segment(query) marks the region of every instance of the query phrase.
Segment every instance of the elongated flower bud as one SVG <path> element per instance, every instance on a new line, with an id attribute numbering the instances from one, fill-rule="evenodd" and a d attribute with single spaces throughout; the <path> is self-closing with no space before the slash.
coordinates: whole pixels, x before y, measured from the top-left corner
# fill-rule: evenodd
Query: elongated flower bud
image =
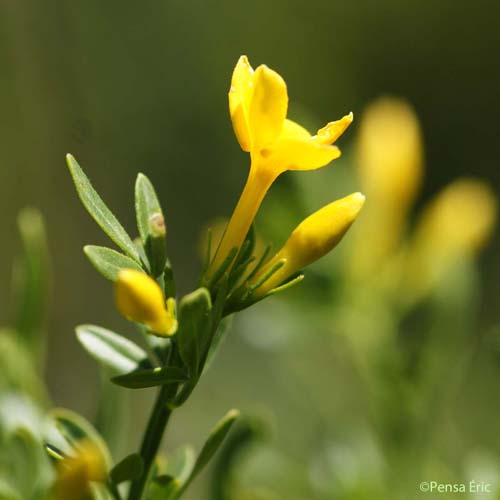
<path id="1" fill-rule="evenodd" d="M 270 277 L 255 289 L 255 296 L 260 297 L 281 284 L 292 275 L 304 267 L 319 259 L 333 249 L 340 241 L 357 217 L 365 201 L 365 197 L 360 193 L 354 193 L 322 208 L 308 217 L 296 227 L 283 247 L 257 274 L 249 283 L 250 287 L 257 285 L 281 260 L 283 264 Z"/>
<path id="2" fill-rule="evenodd" d="M 484 247 L 491 235 L 496 222 L 498 202 L 495 195 L 486 183 L 473 179 L 459 179 L 446 186 L 424 209 L 416 228 L 414 236 L 409 247 L 408 264 L 408 283 L 416 296 L 421 296 L 428 292 L 441 278 L 450 266 L 458 259 L 474 257 Z"/>
<path id="3" fill-rule="evenodd" d="M 478 180 L 465 178 L 454 181 L 442 190 L 423 211 L 416 232 L 416 242 L 420 247 L 431 248 L 433 252 L 443 253 L 467 253 L 476 252 L 484 246 L 490 236 L 496 220 L 497 204 L 497 199 L 487 184 Z"/>
<path id="4" fill-rule="evenodd" d="M 360 282 L 373 279 L 380 275 L 380 269 L 392 260 L 404 234 L 409 212 L 419 191 L 423 174 L 423 151 L 421 133 L 418 118 L 413 109 L 405 100 L 391 97 L 382 97 L 370 104 L 362 115 L 357 142 L 357 167 L 362 190 L 370 200 L 370 204 L 365 213 L 353 236 L 353 247 L 350 257 L 349 273 L 355 280 Z"/>
<path id="5" fill-rule="evenodd" d="M 118 310 L 129 320 L 147 325 L 152 331 L 161 336 L 167 336 L 173 334 L 176 329 L 177 323 L 167 309 L 164 296 L 160 287 L 153 279 L 143 272 L 131 269 L 124 269 L 118 273 L 118 278 L 115 284 L 115 297 Z"/>
<path id="6" fill-rule="evenodd" d="M 402 99 L 385 97 L 379 99 L 371 104 L 363 115 L 360 127 L 357 147 L 359 175 L 363 190 L 375 206 L 382 205 L 391 208 L 396 206 L 401 211 L 406 212 L 407 208 L 412 204 L 420 186 L 423 173 L 423 158 L 421 132 L 417 116 L 410 105 Z"/>

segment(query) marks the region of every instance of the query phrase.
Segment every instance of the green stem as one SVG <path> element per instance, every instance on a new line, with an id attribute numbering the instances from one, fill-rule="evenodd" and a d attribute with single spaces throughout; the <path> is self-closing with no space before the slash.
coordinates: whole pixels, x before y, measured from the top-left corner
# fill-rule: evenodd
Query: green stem
<path id="1" fill-rule="evenodd" d="M 167 402 L 172 395 L 172 386 L 163 386 L 159 392 L 148 423 L 143 439 L 140 451 L 144 466 L 141 476 L 132 483 L 127 500 L 141 500 L 143 496 L 152 465 L 156 456 L 161 443 L 162 438 L 169 420 L 172 410 L 167 406 Z"/>

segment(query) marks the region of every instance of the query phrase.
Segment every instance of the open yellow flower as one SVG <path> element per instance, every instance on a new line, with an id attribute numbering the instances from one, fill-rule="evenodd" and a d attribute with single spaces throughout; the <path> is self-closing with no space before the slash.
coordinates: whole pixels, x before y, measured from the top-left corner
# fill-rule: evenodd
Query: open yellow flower
<path id="1" fill-rule="evenodd" d="M 91 492 L 91 482 L 105 483 L 107 476 L 107 469 L 106 460 L 99 448 L 93 443 L 87 440 L 79 442 L 74 455 L 66 457 L 60 460 L 57 465 L 57 476 L 51 500 L 86 500 L 92 497 Z"/>
<path id="2" fill-rule="evenodd" d="M 322 208 L 308 217 L 297 226 L 281 249 L 249 282 L 249 287 L 257 286 L 254 292 L 255 297 L 261 297 L 273 289 L 282 284 L 291 276 L 299 270 L 317 260 L 329 252 L 338 244 L 357 217 L 365 201 L 365 197 L 360 193 L 353 193 Z M 262 281 L 281 260 L 282 264 L 266 281 Z"/>
<path id="3" fill-rule="evenodd" d="M 177 322 L 166 306 L 164 295 L 159 285 L 148 275 L 140 271 L 132 269 L 124 269 L 119 272 L 117 280 L 115 284 L 115 297 L 118 310 L 128 319 L 140 323 L 147 325 L 154 333 L 160 336 L 168 336 L 174 334 L 177 328 Z"/>
<path id="4" fill-rule="evenodd" d="M 312 136 L 305 128 L 286 118 L 288 105 L 288 97 L 286 84 L 280 75 L 266 66 L 261 64 L 254 72 L 246 56 L 241 56 L 234 70 L 229 95 L 229 107 L 234 130 L 242 150 L 250 153 L 251 163 L 248 179 L 222 239 L 214 259 L 208 271 L 210 277 L 224 262 L 233 248 L 240 248 L 264 197 L 274 180 L 282 173 L 288 170 L 313 170 L 324 166 L 340 156 L 340 150 L 332 144 L 338 139 L 353 120 L 352 112 L 340 120 L 329 123 Z"/>

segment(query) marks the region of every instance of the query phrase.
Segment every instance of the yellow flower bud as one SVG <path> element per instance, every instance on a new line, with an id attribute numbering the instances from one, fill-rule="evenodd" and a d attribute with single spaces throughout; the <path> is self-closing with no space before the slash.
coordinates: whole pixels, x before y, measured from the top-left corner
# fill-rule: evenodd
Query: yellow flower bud
<path id="1" fill-rule="evenodd" d="M 406 227 L 408 213 L 420 188 L 423 173 L 422 142 L 418 119 L 410 105 L 403 100 L 385 97 L 373 102 L 362 115 L 357 144 L 357 164 L 359 177 L 362 189 L 370 201 L 355 231 L 349 271 L 352 278 L 362 281 L 380 276 L 380 270 L 395 255 Z M 365 245 L 366 240 L 371 245 Z"/>
<path id="2" fill-rule="evenodd" d="M 409 250 L 408 270 L 412 287 L 419 291 L 424 292 L 436 283 L 447 269 L 457 258 L 474 257 L 480 249 L 484 247 L 491 235 L 496 222 L 498 201 L 496 197 L 488 185 L 478 180 L 465 178 L 454 181 L 442 190 L 424 209 L 418 222 Z"/>
<path id="3" fill-rule="evenodd" d="M 257 285 L 268 272 L 281 261 L 283 265 L 263 283 L 255 289 L 255 296 L 260 297 L 283 283 L 292 275 L 304 267 L 319 259 L 333 249 L 340 241 L 357 217 L 365 201 L 365 197 L 360 193 L 354 193 L 324 207 L 311 215 L 299 224 L 292 233 L 283 247 L 249 282 L 250 287 Z"/>
<path id="4" fill-rule="evenodd" d="M 234 248 L 239 249 L 257 213 L 263 198 L 272 184 L 280 174 L 288 170 L 309 170 L 321 168 L 340 156 L 340 150 L 332 144 L 339 138 L 353 120 L 352 112 L 336 122 L 331 122 L 321 129 L 313 136 L 307 130 L 291 120 L 287 119 L 288 97 L 286 83 L 278 73 L 264 65 L 259 66 L 254 72 L 246 56 L 241 56 L 234 70 L 229 95 L 229 108 L 235 134 L 243 150 L 250 153 L 251 165 L 248 179 L 219 246 L 207 273 L 208 277 L 212 276 L 226 260 Z"/>
<path id="5" fill-rule="evenodd" d="M 157 283 L 149 276 L 143 272 L 131 269 L 124 269 L 119 272 L 117 280 L 115 284 L 115 297 L 118 310 L 129 320 L 145 324 L 155 333 L 161 336 L 168 336 L 175 332 L 177 325 L 176 321 L 167 309 L 165 299 L 161 289 Z"/>
<path id="6" fill-rule="evenodd" d="M 496 196 L 486 184 L 478 180 L 470 179 L 459 179 L 446 186 L 423 211 L 416 233 L 421 245 L 432 248 L 436 251 L 451 253 L 472 253 L 478 251 L 484 246 L 491 234 L 496 220 L 497 204 Z"/>
<path id="7" fill-rule="evenodd" d="M 66 457 L 60 460 L 57 465 L 57 477 L 54 488 L 54 492 L 51 498 L 54 500 L 69 500 L 67 499 L 81 500 L 88 499 L 90 494 L 90 482 L 105 482 L 107 477 L 107 469 L 106 460 L 97 446 L 89 440 L 83 440 L 79 442 L 74 455 Z"/>
<path id="8" fill-rule="evenodd" d="M 379 99 L 369 106 L 362 117 L 357 145 L 358 155 L 358 165 L 360 180 L 363 189 L 373 205 L 383 204 L 392 207 L 397 206 L 399 210 L 405 210 L 413 202 L 421 183 L 423 170 L 421 133 L 417 117 L 408 103 L 400 99 L 384 97 Z"/>

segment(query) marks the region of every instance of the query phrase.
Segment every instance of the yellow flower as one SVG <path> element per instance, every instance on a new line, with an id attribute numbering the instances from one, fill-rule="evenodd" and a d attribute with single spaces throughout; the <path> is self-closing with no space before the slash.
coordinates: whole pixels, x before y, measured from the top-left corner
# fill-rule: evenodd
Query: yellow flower
<path id="1" fill-rule="evenodd" d="M 245 55 L 241 56 L 234 70 L 229 95 L 229 108 L 235 134 L 243 150 L 250 153 L 251 163 L 248 179 L 208 272 L 210 277 L 224 262 L 233 248 L 239 249 L 266 193 L 276 178 L 282 173 L 288 170 L 310 170 L 322 167 L 340 156 L 339 148 L 332 145 L 342 134 L 354 119 L 352 113 L 337 121 L 329 123 L 313 136 L 303 127 L 286 118 L 288 103 L 287 87 L 281 76 L 263 64 L 254 71 Z"/>
<path id="2" fill-rule="evenodd" d="M 89 440 L 83 440 L 79 442 L 74 455 L 66 457 L 60 460 L 57 465 L 57 477 L 52 498 L 54 500 L 85 500 L 91 497 L 90 482 L 105 482 L 107 477 L 107 469 L 106 460 L 97 446 Z"/>
<path id="3" fill-rule="evenodd" d="M 409 250 L 408 272 L 411 274 L 409 280 L 416 293 L 424 293 L 437 282 L 449 266 L 458 259 L 462 258 L 473 257 L 484 247 L 491 235 L 496 222 L 498 205 L 497 198 L 488 185 L 478 180 L 465 178 L 454 181 L 447 186 L 425 207 L 419 220 Z"/>
<path id="4" fill-rule="evenodd" d="M 408 212 L 412 206 L 421 184 L 423 173 L 423 153 L 421 132 L 417 116 L 410 105 L 405 101 L 397 98 L 383 97 L 370 104 L 362 116 L 356 145 L 358 174 L 362 189 L 370 201 L 356 229 L 353 244 L 351 271 L 358 280 L 366 280 L 367 276 L 380 276 L 380 267 L 390 262 L 400 242 L 405 229 Z M 364 241 L 370 241 L 370 245 L 363 244 Z"/>
<path id="5" fill-rule="evenodd" d="M 264 282 L 255 289 L 254 296 L 261 297 L 284 282 L 292 275 L 304 267 L 317 260 L 333 249 L 340 241 L 357 217 L 365 201 L 365 197 L 360 193 L 355 193 L 329 204 L 308 217 L 297 226 L 281 249 L 249 282 L 250 287 L 258 285 L 267 274 L 278 264 L 282 262 L 282 266 Z"/>
<path id="6" fill-rule="evenodd" d="M 167 336 L 175 333 L 177 326 L 177 322 L 171 313 L 167 308 L 164 296 L 160 287 L 153 279 L 143 272 L 131 269 L 124 269 L 119 272 L 117 280 L 115 284 L 115 297 L 118 310 L 128 319 L 136 322 L 145 324 L 156 334 L 160 336 Z"/>
<path id="7" fill-rule="evenodd" d="M 364 191 L 373 203 L 402 207 L 406 207 L 413 202 L 422 181 L 423 169 L 422 139 L 418 119 L 412 107 L 405 100 L 389 97 L 382 97 L 370 104 L 363 114 L 359 129 L 359 134 L 357 144 L 359 177 Z"/>

